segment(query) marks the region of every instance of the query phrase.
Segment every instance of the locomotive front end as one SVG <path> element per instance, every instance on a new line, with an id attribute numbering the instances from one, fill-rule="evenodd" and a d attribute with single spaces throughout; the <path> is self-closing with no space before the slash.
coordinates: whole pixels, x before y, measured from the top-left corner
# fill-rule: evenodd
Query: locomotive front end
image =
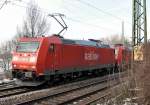
<path id="1" fill-rule="evenodd" d="M 35 40 L 34 38 L 34 40 L 31 38 L 22 38 L 24 39 L 20 39 L 16 47 L 16 49 L 13 53 L 12 64 L 12 69 L 13 77 L 21 80 L 31 80 L 31 79 L 33 80 L 37 78 L 37 60 L 38 52 L 40 44 L 40 41 L 39 40 Z"/>

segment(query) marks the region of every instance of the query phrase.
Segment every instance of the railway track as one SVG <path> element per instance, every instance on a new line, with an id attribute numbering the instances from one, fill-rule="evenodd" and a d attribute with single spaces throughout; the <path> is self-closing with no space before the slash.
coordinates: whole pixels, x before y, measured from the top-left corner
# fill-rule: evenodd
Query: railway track
<path id="1" fill-rule="evenodd" d="M 61 93 L 50 97 L 46 97 L 48 98 L 43 100 L 44 99 L 42 99 L 30 102 L 27 102 L 26 105 L 28 104 L 33 105 L 68 105 L 77 104 L 81 100 L 86 97 L 88 97 L 94 94 L 95 95 L 99 94 L 106 89 L 110 87 L 110 84 L 108 87 L 108 83 L 104 82 L 103 82 L 99 84 L 95 83 L 97 84 L 92 84 L 88 86 L 82 87 L 78 89 L 74 89 L 68 92 Z M 117 84 L 119 82 L 115 80 L 112 80 L 112 84 L 111 84 L 112 86 Z M 104 95 L 100 97 L 105 97 L 110 95 L 110 93 L 105 94 L 107 93 L 103 94 Z M 84 103 L 83 103 L 79 105 L 84 105 Z M 25 104 L 26 103 L 22 104 L 25 105 Z"/>
<path id="2" fill-rule="evenodd" d="M 0 105 L 36 105 L 34 104 L 39 105 L 64 105 L 62 104 L 66 105 L 67 103 L 71 103 L 75 101 L 90 95 L 98 93 L 98 92 L 103 90 L 111 86 L 106 82 L 108 80 L 108 76 L 104 76 L 106 77 L 99 77 L 87 80 L 75 82 L 76 83 L 72 83 L 59 86 L 50 88 L 48 89 L 44 89 L 36 91 L 24 93 L 22 94 L 11 96 L 10 97 L 0 98 Z M 114 81 L 112 85 L 114 85 L 118 83 L 118 80 L 116 83 L 117 78 L 119 77 L 118 74 L 113 75 L 109 76 L 109 81 L 110 79 Z M 123 73 L 122 75 L 124 75 Z"/>
<path id="3" fill-rule="evenodd" d="M 15 81 L 10 81 L 12 82 L 4 83 L 0 84 L 0 90 L 4 89 L 5 88 L 12 87 L 16 86 Z"/>
<path id="4" fill-rule="evenodd" d="M 0 86 L 0 92 L 11 89 L 19 87 L 18 85 L 14 84 L 10 85 L 12 84 L 6 84 L 8 85 Z"/>
<path id="5" fill-rule="evenodd" d="M 38 102 L 37 101 L 32 103 L 28 103 L 30 104 L 37 105 L 62 105 L 73 104 L 74 102 L 78 102 L 80 100 L 85 97 L 87 97 L 92 94 L 97 94 L 97 92 L 101 91 L 107 88 L 108 86 L 108 84 L 106 83 L 100 83 L 102 84 L 97 84 L 86 87 L 81 88 L 76 90 L 72 90 L 69 92 L 62 93 L 55 96 L 53 96 Z"/>
<path id="6" fill-rule="evenodd" d="M 10 96 L 19 94 L 30 91 L 32 90 L 25 87 L 21 87 L 17 86 L 15 87 L 11 87 L 0 90 L 0 98 L 1 98 L 9 96 L 10 98 Z"/>
<path id="7" fill-rule="evenodd" d="M 16 83 L 15 85 L 15 81 L 11 81 L 13 82 L 5 83 L 0 85 L 0 98 L 1 98 L 13 95 L 21 93 L 26 91 L 28 90 L 24 88 L 20 86 L 19 87 Z"/>
<path id="8" fill-rule="evenodd" d="M 102 105 L 106 105 L 104 104 L 109 105 L 111 105 L 111 103 L 109 103 L 111 98 L 115 96 L 112 95 L 112 91 L 114 91 L 114 87 L 116 89 L 120 89 L 120 86 L 125 85 L 128 83 L 124 81 L 124 82 L 120 84 L 118 80 L 118 83 L 117 81 L 113 81 L 115 82 L 111 85 L 113 85 L 111 88 L 111 86 L 106 88 L 101 91 L 101 90 L 94 93 L 94 92 L 88 95 L 85 95 L 85 96 L 75 100 L 76 101 L 72 101 L 68 103 L 67 103 L 64 104 L 72 105 L 72 104 L 79 105 L 100 105 L 98 104 Z M 57 104 L 60 105 L 65 105 L 63 104 L 65 103 L 61 104 Z"/>

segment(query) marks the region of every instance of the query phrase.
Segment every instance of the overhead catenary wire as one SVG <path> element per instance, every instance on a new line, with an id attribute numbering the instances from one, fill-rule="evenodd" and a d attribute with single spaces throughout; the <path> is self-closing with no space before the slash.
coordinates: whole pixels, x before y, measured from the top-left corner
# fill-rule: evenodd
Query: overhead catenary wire
<path id="1" fill-rule="evenodd" d="M 103 10 L 89 3 L 82 0 L 76 0 L 83 4 L 90 7 L 95 9 L 96 10 L 100 12 L 110 16 L 118 20 L 118 19 L 122 21 L 123 19 L 117 16 Z"/>
<path id="2" fill-rule="evenodd" d="M 97 25 L 89 23 L 84 22 L 80 20 L 75 19 L 67 17 L 66 18 L 66 19 L 71 20 L 71 21 L 83 24 L 90 26 L 92 26 L 96 28 L 101 28 L 105 30 L 115 31 L 115 30 L 104 27 Z"/>
<path id="3" fill-rule="evenodd" d="M 75 18 L 66 17 L 66 19 L 67 19 L 74 22 L 79 23 L 86 24 L 84 25 L 92 26 L 96 28 L 101 28 L 105 30 L 116 31 L 118 31 L 113 29 L 112 29 L 98 25 L 89 23 L 88 21 L 88 23 L 84 21 L 82 21 L 80 17 L 77 17 L 77 20 L 76 18 L 74 19 Z M 71 10 L 64 8 L 66 10 L 70 13 L 72 13 Z M 102 20 L 102 22 L 103 22 L 103 21 Z"/>
<path id="4" fill-rule="evenodd" d="M 71 21 L 83 24 L 85 24 L 92 27 L 99 28 L 106 30 L 115 31 L 115 30 L 104 27 L 97 25 L 89 23 L 84 22 L 80 20 L 67 17 L 65 18 Z M 39 8 L 35 10 L 39 11 L 37 12 L 41 12 L 44 13 L 46 15 L 48 15 L 50 12 L 44 10 L 44 9 Z M 28 6 L 24 6 L 14 3 L 15 2 L 10 2 L 11 5 L 12 3 L 12 5 L 24 8 L 30 8 Z M 29 3 L 25 2 L 23 2 L 24 4 L 29 5 Z M 20 0 L 15 0 L 18 1 Z M 22 1 L 21 0 L 21 2 L 22 2 Z"/>
<path id="5" fill-rule="evenodd" d="M 105 14 L 109 16 L 110 17 L 116 18 L 113 20 L 117 19 L 116 20 L 120 23 L 116 23 L 115 24 L 118 26 L 117 24 L 119 24 L 119 26 L 122 27 L 122 24 L 122 23 L 127 24 L 131 25 L 127 27 L 125 28 L 132 29 L 130 26 L 131 26 L 132 23 L 130 21 L 122 19 L 122 18 L 117 16 L 105 11 L 105 10 L 100 9 L 97 7 L 96 7 L 93 5 L 89 3 L 82 1 L 84 0 L 80 1 L 82 0 L 77 0 L 77 2 L 81 3 L 84 5 L 88 7 L 91 6 L 89 7 L 95 10 L 98 10 L 98 12 L 93 12 L 89 15 L 93 17 L 93 16 L 100 17 L 96 14 L 102 14 L 102 12 L 105 16 Z M 69 12 L 71 13 L 74 11 L 71 11 L 71 9 L 66 8 L 66 6 L 62 9 L 64 9 Z M 80 6 L 79 7 L 76 5 L 72 5 L 71 2 L 68 2 L 70 3 L 69 6 L 71 6 L 71 8 L 74 7 L 79 8 Z M 114 22 L 114 21 L 113 22 L 111 18 L 111 21 L 109 23 L 114 25 Z M 124 33 L 119 31 L 117 29 L 117 32 L 122 33 Z M 97 20 L 101 20 L 103 22 L 102 20 L 104 19 L 102 18 Z M 121 31 L 122 31 L 125 29 L 122 30 L 122 28 L 119 29 L 121 29 Z M 68 4 L 68 3 L 67 1 L 67 6 Z M 82 3 L 87 3 L 85 4 Z M 80 9 L 82 10 L 81 7 Z M 95 18 L 94 21 L 95 23 Z M 81 19 L 80 17 L 79 19 Z M 114 28 L 113 30 L 115 30 Z M 91 15 L 92 14 L 94 15 Z M 95 28 L 95 25 L 94 26 Z"/>
<path id="6" fill-rule="evenodd" d="M 22 0 L 14 0 L 17 1 L 21 2 L 27 5 L 31 5 L 29 3 Z M 47 14 L 49 14 L 49 11 L 45 11 L 45 9 L 41 9 L 43 8 L 39 9 L 39 11 L 41 11 Z M 120 17 L 114 16 L 115 17 L 121 20 L 122 20 Z M 108 13 L 106 14 L 113 15 L 109 13 Z M 106 13 L 105 10 L 104 12 Z M 95 26 L 97 26 L 96 24 Z M 80 1 L 81 0 L 79 0 L 79 1 Z M 90 4 L 89 3 L 89 5 L 90 5 Z M 19 5 L 18 4 L 18 6 L 19 6 Z M 98 8 L 97 7 L 97 9 L 98 9 Z M 102 9 L 102 11 L 103 11 L 103 10 Z M 71 19 L 70 18 L 70 20 L 71 20 Z M 91 24 L 90 23 L 90 25 L 91 25 Z M 101 28 L 102 28 L 102 27 L 101 26 Z"/>
<path id="7" fill-rule="evenodd" d="M 7 5 L 7 0 L 5 0 L 0 7 L 0 11 L 4 6 L 6 3 Z"/>
<path id="8" fill-rule="evenodd" d="M 106 12 L 106 11 L 95 6 L 90 3 L 86 2 L 82 0 L 76 0 L 79 2 L 83 4 L 96 10 L 100 12 L 101 13 L 103 13 L 116 19 L 116 20 L 120 20 L 121 22 L 125 20 L 123 19 L 122 18 L 108 12 Z M 129 21 L 125 21 L 126 23 L 131 24 Z"/>
<path id="9" fill-rule="evenodd" d="M 64 10 L 70 12 L 72 15 L 73 10 L 72 12 L 71 9 L 68 7 L 75 8 L 76 8 L 80 10 L 80 11 L 83 10 L 84 11 L 86 9 L 81 8 L 81 6 L 79 5 L 72 5 L 72 2 L 63 2 L 67 5 L 63 7 Z M 102 21 L 102 20 L 106 18 L 107 17 L 103 17 L 99 19 L 98 17 L 103 14 L 100 12 L 91 12 L 89 16 L 87 18 L 91 17 L 95 17 L 97 19 Z M 89 6 L 84 4 L 82 5 L 88 6 L 89 9 Z M 105 12 L 104 15 L 106 15 Z M 117 21 L 118 21 L 118 19 L 116 19 Z M 81 4 L 80 1 L 79 3 Z M 120 20 L 119 18 L 119 22 Z M 78 1 L 77 0 L 77 2 L 78 2 Z M 74 4 L 75 4 L 75 3 L 74 2 Z M 92 9 L 93 9 L 93 8 L 92 7 Z M 88 13 L 89 13 L 90 12 L 88 12 Z M 100 15 L 99 16 L 99 14 L 100 14 Z M 94 18 L 94 20 L 95 20 L 95 19 Z M 86 11 L 86 12 L 87 12 L 87 11 Z"/>

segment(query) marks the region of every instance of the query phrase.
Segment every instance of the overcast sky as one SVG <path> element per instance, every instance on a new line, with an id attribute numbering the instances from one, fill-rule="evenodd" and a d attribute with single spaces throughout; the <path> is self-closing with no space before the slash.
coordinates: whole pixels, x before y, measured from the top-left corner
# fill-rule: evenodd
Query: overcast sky
<path id="1" fill-rule="evenodd" d="M 68 29 L 64 35 L 64 37 L 68 38 L 77 39 L 87 39 L 92 38 L 96 39 L 99 38 L 108 37 L 116 34 L 121 35 L 121 22 L 124 21 L 125 25 L 125 36 L 129 37 L 130 39 L 131 35 L 132 25 L 131 26 L 132 20 L 132 0 L 35 0 L 41 8 L 42 10 L 45 14 L 46 15 L 50 13 L 61 13 L 65 14 L 66 18 L 64 18 L 68 26 Z M 0 37 L 1 41 L 5 41 L 11 39 L 16 33 L 16 28 L 17 26 L 21 26 L 23 21 L 25 18 L 26 14 L 26 10 L 27 4 L 29 0 L 10 0 L 12 1 L 6 4 L 0 11 Z M 61 28 L 52 18 L 48 17 L 49 22 L 51 23 L 50 30 L 47 34 L 47 35 L 51 35 L 53 33 L 58 33 Z M 150 17 L 150 0 L 147 0 L 147 16 Z M 150 21 L 148 17 L 148 33 L 150 36 Z M 0 6 L 4 1 L 6 0 L 0 0 Z M 91 5 L 86 5 L 85 3 L 87 3 Z M 96 7 L 98 8 L 96 8 L 90 7 L 92 6 Z"/>

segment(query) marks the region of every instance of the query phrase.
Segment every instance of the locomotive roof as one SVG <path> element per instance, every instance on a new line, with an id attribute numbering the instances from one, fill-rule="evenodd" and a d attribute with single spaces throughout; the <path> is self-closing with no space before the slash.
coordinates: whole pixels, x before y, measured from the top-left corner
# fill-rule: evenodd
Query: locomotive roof
<path id="1" fill-rule="evenodd" d="M 110 46 L 105 44 L 100 43 L 92 41 L 88 40 L 90 41 L 86 40 L 74 40 L 61 38 L 62 42 L 65 44 L 75 44 L 82 45 L 91 46 L 105 48 L 110 48 Z"/>
<path id="2" fill-rule="evenodd" d="M 57 42 L 59 42 L 65 44 L 74 44 L 87 46 L 91 46 L 105 48 L 110 48 L 110 46 L 106 44 L 105 44 L 101 41 L 93 39 L 87 40 L 78 40 L 66 39 L 61 36 L 57 35 L 53 35 L 49 37 L 51 40 L 52 38 L 52 41 Z M 21 40 L 19 41 L 39 41 L 44 38 L 48 38 L 48 37 L 37 37 L 31 38 L 33 37 L 26 37 L 28 38 L 24 37 L 19 39 Z"/>
<path id="3" fill-rule="evenodd" d="M 98 40 L 93 39 L 85 40 L 78 40 L 66 39 L 59 35 L 54 35 L 51 37 L 56 37 L 60 39 L 61 39 L 62 43 L 65 44 L 75 44 L 80 45 L 91 46 L 105 48 L 110 48 L 110 46 L 106 44 L 103 44 L 103 42 Z"/>

